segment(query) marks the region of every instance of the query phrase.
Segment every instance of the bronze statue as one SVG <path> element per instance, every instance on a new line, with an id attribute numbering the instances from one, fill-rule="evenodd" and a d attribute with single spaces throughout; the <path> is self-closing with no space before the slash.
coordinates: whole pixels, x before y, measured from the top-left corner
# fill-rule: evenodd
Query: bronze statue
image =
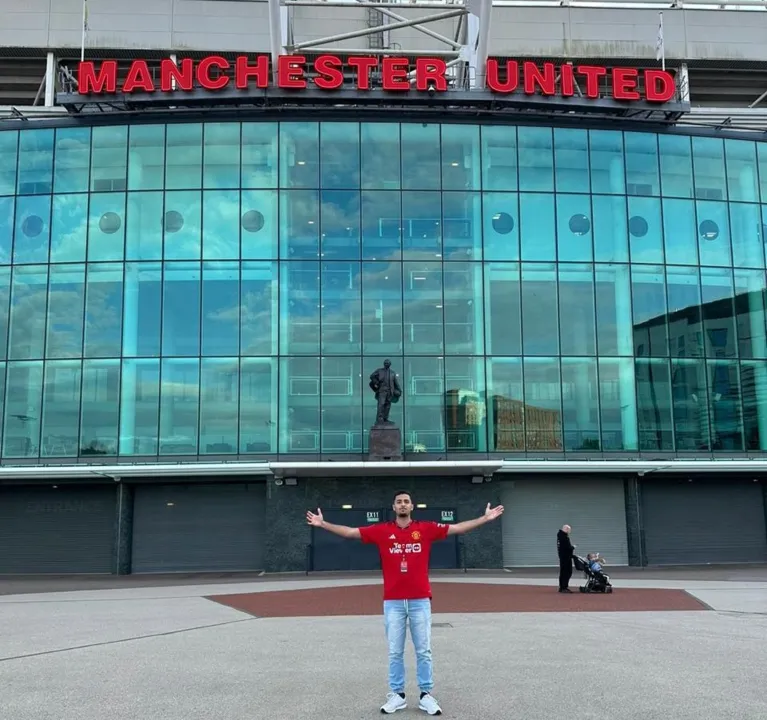
<path id="1" fill-rule="evenodd" d="M 396 403 L 402 394 L 402 390 L 399 383 L 397 375 L 391 368 L 391 361 L 387 358 L 384 362 L 384 367 L 378 369 L 371 374 L 369 385 L 375 394 L 378 403 L 376 420 L 375 425 L 386 425 L 395 424 L 388 420 L 392 402 Z"/>

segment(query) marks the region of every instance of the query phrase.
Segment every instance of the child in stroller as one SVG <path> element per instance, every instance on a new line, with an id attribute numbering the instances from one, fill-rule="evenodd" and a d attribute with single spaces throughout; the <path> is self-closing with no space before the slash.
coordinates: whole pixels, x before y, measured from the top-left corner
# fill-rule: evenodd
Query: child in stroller
<path id="1" fill-rule="evenodd" d="M 612 593 L 612 587 L 609 576 L 603 572 L 604 558 L 597 553 L 589 553 L 586 559 L 579 556 L 574 556 L 574 565 L 576 570 L 583 572 L 586 579 L 586 584 L 580 587 L 580 592 L 585 593 L 595 592 Z"/>

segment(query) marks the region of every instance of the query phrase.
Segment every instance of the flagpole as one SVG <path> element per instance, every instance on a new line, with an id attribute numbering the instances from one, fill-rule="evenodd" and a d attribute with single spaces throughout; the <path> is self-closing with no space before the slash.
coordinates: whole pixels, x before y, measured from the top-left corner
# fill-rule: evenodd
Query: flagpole
<path id="1" fill-rule="evenodd" d="M 81 53 L 81 62 L 84 61 L 85 47 L 86 38 L 87 18 L 87 0 L 83 0 L 82 23 Z"/>
<path id="2" fill-rule="evenodd" d="M 660 41 L 661 45 L 660 48 L 661 52 L 662 70 L 664 71 L 666 70 L 665 59 L 665 41 L 663 23 L 663 13 L 662 11 L 659 12 L 660 26 L 659 24 Z"/>

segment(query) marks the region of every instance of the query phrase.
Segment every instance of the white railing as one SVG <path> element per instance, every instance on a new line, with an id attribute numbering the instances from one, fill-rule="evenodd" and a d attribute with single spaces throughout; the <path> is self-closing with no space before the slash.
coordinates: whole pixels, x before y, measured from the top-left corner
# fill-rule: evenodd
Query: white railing
<path id="1" fill-rule="evenodd" d="M 493 5 L 497 7 L 573 7 L 596 8 L 656 9 L 722 10 L 739 11 L 767 10 L 767 0 L 721 0 L 717 3 L 710 0 L 493 0 Z M 438 9 L 446 7 L 459 7 L 465 4 L 464 0 L 283 0 L 283 5 L 309 6 L 313 5 L 336 6 L 363 6 L 392 5 L 414 7 L 420 9 Z"/>

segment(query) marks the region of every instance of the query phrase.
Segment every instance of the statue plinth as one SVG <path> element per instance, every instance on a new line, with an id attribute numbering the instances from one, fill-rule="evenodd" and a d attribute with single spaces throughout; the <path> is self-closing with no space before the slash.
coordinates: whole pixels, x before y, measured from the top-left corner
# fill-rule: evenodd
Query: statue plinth
<path id="1" fill-rule="evenodd" d="M 402 460 L 402 437 L 401 430 L 394 423 L 389 424 L 377 424 L 371 427 L 369 438 L 369 461 L 397 461 Z"/>

